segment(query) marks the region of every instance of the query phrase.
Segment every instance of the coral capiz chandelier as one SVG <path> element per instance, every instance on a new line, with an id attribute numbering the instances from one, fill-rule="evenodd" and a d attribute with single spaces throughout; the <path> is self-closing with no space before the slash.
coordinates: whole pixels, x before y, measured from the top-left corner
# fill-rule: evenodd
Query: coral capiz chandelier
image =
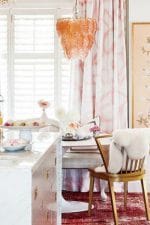
<path id="1" fill-rule="evenodd" d="M 83 18 L 78 18 L 77 7 L 77 0 L 76 0 L 75 9 L 75 18 L 62 18 L 57 20 L 56 28 L 61 41 L 62 46 L 64 50 L 65 55 L 70 59 L 71 58 L 78 58 L 83 59 L 87 56 L 90 49 L 91 49 L 95 39 L 95 35 L 97 27 L 96 20 L 92 18 L 87 18 L 86 15 L 86 7 L 85 10 L 85 17 Z"/>

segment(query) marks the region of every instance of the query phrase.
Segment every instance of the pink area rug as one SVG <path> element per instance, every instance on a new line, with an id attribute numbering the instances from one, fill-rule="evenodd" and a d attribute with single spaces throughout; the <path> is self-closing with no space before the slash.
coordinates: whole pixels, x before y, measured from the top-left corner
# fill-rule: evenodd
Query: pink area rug
<path id="1" fill-rule="evenodd" d="M 112 210 L 111 204 L 110 197 L 107 198 L 109 199 L 105 202 L 100 201 L 100 194 L 98 193 L 94 193 L 93 200 L 94 205 L 94 209 L 92 211 L 91 217 L 89 217 L 87 211 L 85 212 L 73 213 L 66 213 L 62 215 L 62 225 L 114 225 Z M 116 201 L 119 220 L 119 225 L 150 225 L 150 221 L 146 221 L 145 209 L 142 194 L 133 193 L 129 193 L 128 195 L 127 204 L 127 209 L 124 208 L 124 201 L 123 194 L 117 192 L 116 197 Z M 71 200 L 88 202 L 88 193 L 65 192 L 64 192 L 63 191 L 63 195 L 66 200 Z"/>

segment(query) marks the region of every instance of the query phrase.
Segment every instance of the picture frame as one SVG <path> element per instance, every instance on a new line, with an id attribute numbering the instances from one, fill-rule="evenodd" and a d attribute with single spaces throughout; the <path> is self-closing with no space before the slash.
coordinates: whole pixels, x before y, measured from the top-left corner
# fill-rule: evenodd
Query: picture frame
<path id="1" fill-rule="evenodd" d="M 132 127 L 135 128 L 139 128 L 150 127 L 150 23 L 148 22 L 140 22 L 136 23 L 132 23 Z"/>

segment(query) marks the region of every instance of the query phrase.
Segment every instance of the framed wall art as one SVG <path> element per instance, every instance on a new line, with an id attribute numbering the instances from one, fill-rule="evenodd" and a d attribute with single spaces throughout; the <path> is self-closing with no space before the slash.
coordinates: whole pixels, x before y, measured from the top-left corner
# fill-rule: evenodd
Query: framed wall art
<path id="1" fill-rule="evenodd" d="M 150 127 L 150 23 L 133 23 L 132 26 L 132 85 L 132 127 Z"/>

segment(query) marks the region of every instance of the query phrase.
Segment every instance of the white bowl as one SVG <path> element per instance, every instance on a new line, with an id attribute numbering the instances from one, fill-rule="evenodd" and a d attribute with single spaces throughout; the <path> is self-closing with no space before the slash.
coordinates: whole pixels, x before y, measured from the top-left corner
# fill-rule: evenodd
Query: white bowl
<path id="1" fill-rule="evenodd" d="M 3 146 L 3 148 L 7 151 L 17 151 L 24 150 L 24 149 L 27 145 L 28 144 L 24 145 L 26 144 L 22 145 L 12 146 Z"/>

